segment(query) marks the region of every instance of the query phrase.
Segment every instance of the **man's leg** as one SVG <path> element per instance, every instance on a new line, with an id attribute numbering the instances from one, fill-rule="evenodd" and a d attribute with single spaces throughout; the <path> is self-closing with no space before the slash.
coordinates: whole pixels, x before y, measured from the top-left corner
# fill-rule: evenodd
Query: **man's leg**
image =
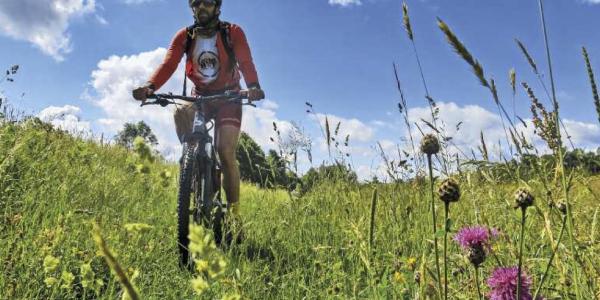
<path id="1" fill-rule="evenodd" d="M 223 177 L 223 186 L 225 190 L 226 197 L 232 213 L 234 217 L 239 217 L 239 203 L 240 181 L 240 175 L 236 156 L 236 152 L 240 129 L 236 126 L 224 124 L 219 126 L 217 134 L 218 135 L 217 140 L 218 143 L 217 148 L 222 165 Z"/>

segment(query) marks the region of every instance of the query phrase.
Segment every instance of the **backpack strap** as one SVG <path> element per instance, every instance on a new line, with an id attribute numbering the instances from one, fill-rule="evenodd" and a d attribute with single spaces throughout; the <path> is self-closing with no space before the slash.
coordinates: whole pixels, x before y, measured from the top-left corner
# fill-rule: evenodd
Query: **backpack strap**
<path id="1" fill-rule="evenodd" d="M 230 32 L 231 24 L 222 20 L 221 22 L 219 30 L 224 48 L 228 56 L 229 62 L 230 67 L 228 71 L 231 72 L 233 77 L 233 71 L 238 62 L 233 49 L 233 45 Z"/>
<path id="2" fill-rule="evenodd" d="M 193 38 L 193 32 L 195 25 L 191 25 L 186 28 L 186 38 L 184 46 L 184 52 L 187 58 L 187 56 L 191 46 Z M 183 90 L 182 94 L 183 96 L 187 96 L 187 82 L 186 69 L 184 66 L 183 86 Z"/>

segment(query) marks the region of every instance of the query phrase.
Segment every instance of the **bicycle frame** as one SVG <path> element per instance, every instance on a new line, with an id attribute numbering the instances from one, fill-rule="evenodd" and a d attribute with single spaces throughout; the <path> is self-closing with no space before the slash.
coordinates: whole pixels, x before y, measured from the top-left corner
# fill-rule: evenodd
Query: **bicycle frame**
<path id="1" fill-rule="evenodd" d="M 221 180 L 216 171 L 220 166 L 218 156 L 213 141 L 217 140 L 210 136 L 209 129 L 207 125 L 210 122 L 199 108 L 199 105 L 194 105 L 195 111 L 192 133 L 188 136 L 183 136 L 184 142 L 183 146 L 185 151 L 187 147 L 194 147 L 194 162 L 196 165 L 194 169 L 198 171 L 198 175 L 202 172 L 203 176 L 196 176 L 197 181 L 193 183 L 195 192 L 195 205 L 197 209 L 194 215 L 194 220 L 199 223 L 203 217 L 205 222 L 212 213 L 216 205 L 218 209 L 224 209 L 220 200 L 220 183 L 217 181 Z M 203 183 L 208 180 L 209 184 Z"/>

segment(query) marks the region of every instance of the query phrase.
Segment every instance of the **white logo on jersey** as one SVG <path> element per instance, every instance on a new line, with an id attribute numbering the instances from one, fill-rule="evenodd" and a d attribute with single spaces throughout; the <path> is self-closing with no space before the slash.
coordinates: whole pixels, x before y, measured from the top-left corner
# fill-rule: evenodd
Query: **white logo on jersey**
<path id="1" fill-rule="evenodd" d="M 206 84 L 213 82 L 219 76 L 220 62 L 216 42 L 217 37 L 216 35 L 210 38 L 201 38 L 197 39 L 193 54 L 194 60 L 194 71 L 199 78 Z"/>

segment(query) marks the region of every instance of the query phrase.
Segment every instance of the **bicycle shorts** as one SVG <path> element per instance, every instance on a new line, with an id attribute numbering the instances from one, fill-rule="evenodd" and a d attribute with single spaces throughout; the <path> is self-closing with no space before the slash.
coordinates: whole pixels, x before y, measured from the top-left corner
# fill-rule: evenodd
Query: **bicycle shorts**
<path id="1" fill-rule="evenodd" d="M 202 106 L 202 110 L 207 119 L 215 119 L 215 129 L 217 130 L 223 126 L 231 126 L 241 129 L 242 112 L 242 108 L 241 104 L 235 103 L 215 102 L 210 104 L 205 104 Z M 192 133 L 193 123 L 195 112 L 195 107 L 191 104 L 183 104 L 175 109 L 174 116 L 176 131 L 180 141 L 183 142 L 183 136 Z"/>

